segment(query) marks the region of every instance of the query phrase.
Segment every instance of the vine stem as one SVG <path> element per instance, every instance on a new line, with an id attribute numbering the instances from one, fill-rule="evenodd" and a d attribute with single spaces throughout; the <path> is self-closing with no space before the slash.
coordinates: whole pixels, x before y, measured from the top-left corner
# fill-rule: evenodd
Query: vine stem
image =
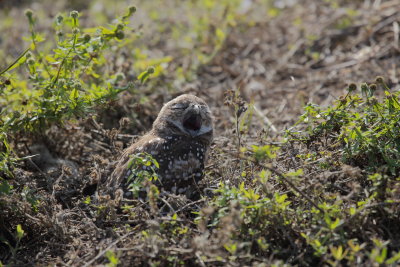
<path id="1" fill-rule="evenodd" d="M 71 48 L 69 50 L 67 54 L 63 59 L 58 69 L 56 77 L 55 77 L 53 82 L 51 86 L 51 88 L 53 88 L 59 77 L 62 67 L 64 64 L 66 60 L 72 51 L 72 50 L 76 48 L 75 47 L 77 39 L 77 34 L 74 34 L 73 37 L 73 44 Z"/>

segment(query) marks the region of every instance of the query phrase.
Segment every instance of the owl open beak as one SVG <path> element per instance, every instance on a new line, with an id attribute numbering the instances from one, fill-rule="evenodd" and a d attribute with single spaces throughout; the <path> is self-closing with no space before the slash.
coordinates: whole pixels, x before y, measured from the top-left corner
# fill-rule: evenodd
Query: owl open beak
<path id="1" fill-rule="evenodd" d="M 199 131 L 202 125 L 202 119 L 200 114 L 193 114 L 184 120 L 183 125 L 186 129 L 193 131 Z"/>

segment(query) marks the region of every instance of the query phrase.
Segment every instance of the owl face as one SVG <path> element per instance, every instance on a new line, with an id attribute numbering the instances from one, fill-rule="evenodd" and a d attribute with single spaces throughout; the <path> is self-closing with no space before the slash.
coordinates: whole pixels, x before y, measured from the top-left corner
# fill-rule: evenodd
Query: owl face
<path id="1" fill-rule="evenodd" d="M 155 128 L 159 128 L 155 130 L 166 130 L 161 127 L 168 128 L 169 132 L 168 134 L 181 134 L 193 137 L 201 136 L 208 133 L 212 132 L 213 127 L 212 124 L 212 117 L 210 109 L 204 101 L 198 97 L 194 96 L 195 95 L 184 94 L 172 100 L 164 105 L 152 127 Z M 174 126 L 172 127 L 166 127 L 168 126 Z"/>

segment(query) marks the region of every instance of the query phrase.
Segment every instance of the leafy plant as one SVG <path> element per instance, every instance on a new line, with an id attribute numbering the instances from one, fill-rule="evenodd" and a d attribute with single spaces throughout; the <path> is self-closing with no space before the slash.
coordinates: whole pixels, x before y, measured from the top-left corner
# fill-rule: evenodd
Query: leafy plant
<path id="1" fill-rule="evenodd" d="M 400 113 L 399 92 L 392 92 L 381 76 L 376 79 L 377 84 L 361 84 L 361 94 L 353 94 L 356 88 L 355 83 L 349 86 L 347 95 L 339 99 L 335 106 L 322 109 L 314 105 L 308 105 L 305 109 L 306 112 L 301 116 L 299 123 L 307 124 L 305 133 L 301 132 L 289 131 L 286 133 L 290 140 L 299 139 L 308 144 L 317 140 L 321 140 L 331 148 L 338 148 L 342 155 L 343 162 L 361 167 L 372 173 L 377 171 L 394 175 L 399 174 L 400 168 L 400 144 L 399 117 Z M 377 93 L 378 88 L 381 88 L 385 97 L 380 100 L 373 94 Z"/>
<path id="2" fill-rule="evenodd" d="M 68 17 L 62 14 L 57 15 L 54 25 L 56 35 L 55 48 L 51 51 L 42 51 L 40 45 L 45 40 L 44 36 L 35 29 L 37 22 L 31 9 L 26 11 L 31 33 L 29 40 L 31 44 L 28 52 L 24 52 L 12 65 L 2 72 L 2 76 L 11 83 L 3 89 L 4 97 L 1 104 L 5 107 L 2 111 L 3 130 L 19 130 L 38 131 L 53 123 L 60 123 L 66 119 L 82 116 L 99 104 L 104 103 L 116 97 L 119 92 L 133 87 L 131 83 L 123 87 L 118 86 L 124 78 L 120 75 L 113 79 L 104 70 L 107 64 L 104 54 L 115 42 L 121 42 L 125 36 L 124 31 L 127 27 L 127 20 L 136 10 L 133 6 L 125 16 L 120 17 L 111 27 L 83 28 L 79 27 L 79 15 L 78 11 L 72 11 Z M 12 73 L 13 69 L 23 66 L 26 68 L 28 79 L 21 79 L 20 73 Z"/>
<path id="3" fill-rule="evenodd" d="M 19 223 L 16 227 L 16 231 L 14 235 L 15 239 L 15 246 L 14 244 L 10 244 L 7 240 L 3 240 L 2 236 L 0 239 L 3 242 L 9 247 L 11 254 L 11 259 L 15 261 L 16 253 L 21 249 L 20 245 L 21 239 L 24 237 L 25 233 L 25 232 L 20 224 Z M 1 266 L 1 261 L 0 264 Z"/>
<path id="4" fill-rule="evenodd" d="M 158 163 L 150 154 L 146 153 L 137 153 L 139 154 L 132 155 L 127 167 L 130 172 L 127 182 L 129 183 L 128 187 L 131 192 L 133 192 L 134 196 L 137 197 L 139 193 L 143 188 L 144 181 L 157 181 L 158 177 L 156 172 L 159 167 Z"/>
<path id="5" fill-rule="evenodd" d="M 12 63 L 0 73 L 0 88 L 2 95 L 0 102 L 1 109 L 0 116 L 0 140 L 4 149 L 0 152 L 0 172 L 2 176 L 12 177 L 11 169 L 18 159 L 12 154 L 12 148 L 9 144 L 9 137 L 16 133 L 25 131 L 38 133 L 43 131 L 53 124 L 62 124 L 67 120 L 83 117 L 92 112 L 100 106 L 116 98 L 120 92 L 133 89 L 133 82 L 128 82 L 124 74 L 107 71 L 110 67 L 107 57 L 113 48 L 121 44 L 126 37 L 125 32 L 130 29 L 128 25 L 129 19 L 136 11 L 136 7 L 130 7 L 126 14 L 116 19 L 113 24 L 106 27 L 86 28 L 81 27 L 79 20 L 80 14 L 76 11 L 70 12 L 69 16 L 58 14 L 54 21 L 53 29 L 55 34 L 53 42 L 46 36 L 36 30 L 38 22 L 33 11 L 28 9 L 25 13 L 29 23 L 30 35 L 24 39 L 30 43 L 29 47 Z M 144 82 L 154 73 L 154 67 L 150 67 L 137 77 L 139 81 Z"/>
<path id="6" fill-rule="evenodd" d="M 109 250 L 107 251 L 106 251 L 105 255 L 109 262 L 109 263 L 106 264 L 107 267 L 114 267 L 118 266 L 119 260 L 118 256 L 114 251 L 110 250 Z"/>

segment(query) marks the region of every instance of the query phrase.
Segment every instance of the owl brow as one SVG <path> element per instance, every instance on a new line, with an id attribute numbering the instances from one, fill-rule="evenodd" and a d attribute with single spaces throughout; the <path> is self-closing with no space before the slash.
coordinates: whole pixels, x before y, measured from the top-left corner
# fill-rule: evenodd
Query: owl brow
<path id="1" fill-rule="evenodd" d="M 188 104 L 178 103 L 173 105 L 172 104 L 171 109 L 186 109 L 188 106 Z"/>

